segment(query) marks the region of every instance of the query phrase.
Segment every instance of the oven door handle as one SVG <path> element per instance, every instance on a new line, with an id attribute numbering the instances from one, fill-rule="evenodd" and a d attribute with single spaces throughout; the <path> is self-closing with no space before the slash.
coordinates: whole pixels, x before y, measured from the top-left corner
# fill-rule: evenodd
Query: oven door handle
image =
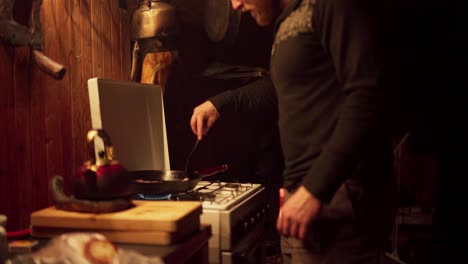
<path id="1" fill-rule="evenodd" d="M 263 251 L 263 243 L 259 242 L 261 243 L 256 243 L 256 245 L 252 247 L 247 247 L 245 251 L 238 251 L 232 252 L 232 254 L 233 258 L 241 260 L 243 259 L 247 259 L 255 255 L 254 254 L 261 246 Z"/>
<path id="2" fill-rule="evenodd" d="M 231 254 L 232 258 L 236 260 L 235 262 L 242 263 L 242 262 L 257 263 L 250 261 L 250 258 L 259 257 L 263 260 L 266 254 L 263 241 L 264 239 L 265 231 L 263 226 L 264 222 L 263 218 L 255 227 L 248 236 L 244 238 L 245 240 L 238 242 L 236 247 L 233 248 Z M 257 254 L 260 250 L 261 257 Z M 246 241 L 256 241 L 254 242 L 248 242 Z"/>

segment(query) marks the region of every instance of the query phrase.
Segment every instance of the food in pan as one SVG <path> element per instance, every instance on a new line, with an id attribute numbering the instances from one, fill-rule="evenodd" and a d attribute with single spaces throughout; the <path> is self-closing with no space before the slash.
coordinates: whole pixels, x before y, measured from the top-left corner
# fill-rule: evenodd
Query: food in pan
<path id="1" fill-rule="evenodd" d="M 135 182 L 140 183 L 161 183 L 164 181 L 156 180 L 148 180 L 140 179 L 136 179 Z"/>
<path id="2" fill-rule="evenodd" d="M 148 180 L 140 179 L 136 179 L 135 182 L 139 183 L 152 184 L 156 183 L 171 182 L 171 180 L 164 180 L 166 181 L 158 180 Z M 175 181 L 187 181 L 191 179 L 187 177 L 184 178 L 179 180 L 172 180 Z"/>

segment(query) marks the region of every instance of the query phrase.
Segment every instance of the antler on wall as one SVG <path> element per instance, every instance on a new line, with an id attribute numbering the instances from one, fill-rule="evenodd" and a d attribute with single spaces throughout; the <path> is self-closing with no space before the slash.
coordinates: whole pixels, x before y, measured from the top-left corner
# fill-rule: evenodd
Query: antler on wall
<path id="1" fill-rule="evenodd" d="M 29 28 L 15 21 L 13 17 L 13 8 L 16 0 L 0 0 L 0 38 L 2 38 L 11 45 L 16 46 L 23 46 L 28 45 L 31 47 L 35 61 L 42 70 L 56 79 L 62 79 L 65 73 L 65 69 L 64 66 L 56 62 L 48 57 L 42 52 L 43 48 L 43 38 L 40 20 L 40 11 L 42 4 L 42 0 L 34 0 L 33 11 L 29 20 L 30 25 Z"/>

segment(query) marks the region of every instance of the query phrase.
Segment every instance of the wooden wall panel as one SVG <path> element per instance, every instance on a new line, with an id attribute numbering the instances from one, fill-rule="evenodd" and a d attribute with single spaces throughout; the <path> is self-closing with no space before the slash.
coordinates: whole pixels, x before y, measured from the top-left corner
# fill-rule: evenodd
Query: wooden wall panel
<path id="1" fill-rule="evenodd" d="M 102 37 L 102 24 L 101 11 L 102 1 L 90 1 L 91 7 L 91 30 L 92 36 L 91 34 L 92 52 L 92 64 L 91 64 L 93 71 L 93 76 L 99 77 L 103 77 L 103 73 L 102 42 L 103 42 Z"/>
<path id="2" fill-rule="evenodd" d="M 82 108 L 83 114 L 82 125 L 83 133 L 85 133 L 91 126 L 89 103 L 87 88 L 87 80 L 91 77 L 97 76 L 93 72 L 93 48 L 92 37 L 93 33 L 91 21 L 92 14 L 91 11 L 91 0 L 80 0 L 81 8 L 80 7 L 81 23 L 81 34 L 79 35 L 81 39 L 81 52 L 83 60 L 82 67 L 82 77 L 83 83 L 81 89 L 83 95 Z M 78 138 L 78 142 L 81 142 L 85 150 L 86 151 L 86 141 L 82 139 L 86 138 L 84 137 Z M 84 156 L 87 156 L 85 151 Z"/>
<path id="3" fill-rule="evenodd" d="M 18 197 L 18 208 L 31 209 L 32 197 L 32 191 L 22 192 L 24 190 L 32 190 L 33 186 L 30 180 L 31 170 L 31 149 L 30 140 L 31 136 L 30 123 L 29 98 L 29 80 L 21 77 L 23 69 L 27 69 L 30 62 L 29 50 L 25 47 L 15 49 L 14 64 L 14 86 L 15 94 L 14 98 L 15 104 L 15 119 L 14 126 L 15 134 L 14 143 L 16 170 L 16 192 L 23 194 Z M 23 218 L 21 224 L 26 224 Z"/>
<path id="4" fill-rule="evenodd" d="M 60 121 L 61 155 L 59 162 L 62 164 L 62 172 L 59 174 L 69 179 L 74 175 L 73 152 L 72 119 L 72 102 L 70 80 L 75 76 L 69 73 L 65 75 L 62 81 L 58 82 L 59 101 Z M 71 49 L 69 41 L 71 37 L 70 34 L 70 9 L 69 2 L 65 0 L 56 0 L 54 17 L 57 22 L 56 32 L 64 31 L 60 34 L 57 34 L 57 61 L 61 61 L 66 65 L 67 69 L 70 69 L 70 59 Z M 50 176 L 54 176 L 54 174 L 49 174 Z"/>
<path id="5" fill-rule="evenodd" d="M 121 75 L 124 80 L 130 80 L 131 62 L 131 53 L 132 49 L 131 44 L 131 38 L 130 15 L 126 10 L 120 9 L 120 37 L 121 49 L 120 54 L 122 54 L 121 59 Z"/>
<path id="6" fill-rule="evenodd" d="M 30 127 L 29 94 L 29 80 L 23 77 L 24 69 L 28 69 L 30 62 L 30 56 L 28 47 L 19 47 L 13 50 L 13 83 L 14 117 L 14 123 L 9 123 L 13 128 L 14 134 L 11 138 L 10 144 L 13 144 L 12 149 L 14 156 L 13 174 L 17 176 L 11 179 L 9 191 L 23 194 L 16 198 L 16 206 L 12 209 L 21 208 L 25 211 L 32 209 L 32 186 L 29 175 L 31 174 Z M 24 1 L 22 7 L 28 12 L 22 12 L 20 8 L 14 8 L 14 14 L 16 19 L 19 23 L 26 24 L 28 18 L 27 14 L 31 9 L 31 1 Z M 22 225 L 27 224 L 26 219 L 20 218 L 18 223 Z M 20 212 L 22 216 L 25 213 Z"/>
<path id="7" fill-rule="evenodd" d="M 87 79 L 94 77 L 128 80 L 130 68 L 130 31 L 129 16 L 127 12 L 119 9 L 119 1 L 115 0 L 92 1 L 88 0 L 48 0 L 43 2 L 41 13 L 42 26 L 44 33 L 44 51 L 49 57 L 66 66 L 66 76 L 61 80 L 55 80 L 40 70 L 31 58 L 29 47 L 13 47 L 0 41 L 0 213 L 8 216 L 7 230 L 15 230 L 29 227 L 29 216 L 32 211 L 48 206 L 52 203 L 49 191 L 49 182 L 52 176 L 59 175 L 64 176 L 66 191 L 70 192 L 70 182 L 78 167 L 88 158 L 85 134 L 91 127 L 87 86 Z M 15 19 L 25 25 L 29 17 L 32 0 L 21 2 L 21 7 L 15 7 Z M 121 54 L 125 50 L 128 54 Z"/>
<path id="8" fill-rule="evenodd" d="M 86 95 L 84 90 L 86 82 L 83 75 L 83 66 L 85 59 L 83 52 L 83 38 L 85 38 L 82 29 L 82 23 L 85 18 L 80 13 L 86 10 L 83 7 L 84 3 L 80 0 L 69 0 L 69 5 L 70 23 L 69 27 L 70 35 L 69 41 L 70 53 L 70 63 L 68 71 L 70 76 L 71 104 L 70 108 L 72 113 L 71 119 L 72 137 L 72 144 L 73 148 L 72 155 L 73 172 L 76 172 L 77 165 L 81 163 L 86 155 L 86 146 L 83 141 L 85 137 L 85 128 L 83 123 L 84 117 L 84 104 L 83 102 Z"/>
<path id="9" fill-rule="evenodd" d="M 47 178 L 41 179 L 41 181 L 49 182 L 53 175 L 64 175 L 62 160 L 61 116 L 60 109 L 61 92 L 58 85 L 63 81 L 56 81 L 48 76 L 44 76 L 41 87 L 44 91 L 44 99 L 43 103 L 45 108 L 45 140 L 46 150 Z M 63 34 L 66 29 L 62 27 L 60 31 L 57 31 L 57 4 L 59 0 L 50 0 L 43 2 L 41 13 L 42 24 L 44 31 L 44 49 L 46 54 L 51 58 L 63 64 L 67 67 L 66 61 L 58 58 L 58 34 Z M 49 198 L 48 189 L 40 191 Z"/>
<path id="10" fill-rule="evenodd" d="M 46 130 L 46 106 L 45 104 L 47 96 L 46 81 L 49 77 L 41 71 L 35 63 L 31 62 L 29 68 L 29 74 L 24 73 L 23 78 L 30 79 L 30 108 L 31 158 L 31 171 L 30 180 L 33 185 L 33 190 L 29 190 L 33 195 L 33 210 L 36 208 L 42 208 L 50 204 L 50 196 L 48 190 L 49 181 L 48 180 L 47 143 Z M 22 212 L 26 215 L 13 215 L 8 217 L 15 219 L 21 219 L 25 221 L 29 220 L 27 215 L 29 212 L 27 209 Z M 41 14 L 42 26 L 43 28 L 47 25 L 43 22 L 48 18 Z M 26 225 L 16 225 L 17 228 L 22 228 Z M 12 225 L 12 220 L 8 222 Z M 45 28 L 45 34 L 48 34 Z"/>
<path id="11" fill-rule="evenodd" d="M 15 163 L 16 169 L 14 170 L 16 175 L 11 191 L 14 191 L 19 194 L 17 198 L 17 208 L 21 208 L 26 212 L 32 209 L 32 191 L 34 187 L 30 179 L 31 171 L 31 149 L 30 140 L 31 136 L 30 123 L 29 98 L 29 80 L 21 77 L 24 69 L 28 69 L 30 62 L 29 49 L 25 47 L 15 48 L 14 55 L 13 80 L 14 80 L 14 105 L 15 109 L 14 120 L 14 145 L 13 149 L 15 154 Z M 27 220 L 22 217 L 19 223 L 24 226 L 28 224 Z"/>
<path id="12" fill-rule="evenodd" d="M 45 90 L 42 84 L 46 81 L 42 79 L 50 78 L 40 71 L 36 64 L 32 63 L 30 66 L 30 73 L 29 77 L 30 81 L 30 109 L 31 113 L 30 117 L 31 135 L 31 164 L 32 170 L 31 181 L 34 187 L 33 194 L 33 208 L 42 208 L 48 205 L 50 201 L 50 196 L 48 190 L 47 152 L 46 144 L 45 109 L 45 101 L 46 95 Z"/>
<path id="13" fill-rule="evenodd" d="M 12 188 L 16 186 L 16 173 L 14 169 L 15 163 L 13 138 L 14 136 L 14 101 L 13 78 L 13 60 L 14 50 L 8 46 L 2 45 L 0 47 L 0 61 L 1 65 L 0 70 L 0 143 L 0 188 L 1 208 L 0 213 L 11 215 L 15 214 L 14 206 L 16 202 L 14 200 L 17 195 L 13 197 L 10 195 L 16 191 Z M 12 225 L 8 224 L 7 228 Z"/>
<path id="14" fill-rule="evenodd" d="M 111 0 L 101 0 L 101 28 L 100 33 L 101 31 L 102 47 L 102 52 L 103 78 L 110 79 L 112 78 L 112 52 L 113 54 L 112 45 L 112 19 Z"/>
<path id="15" fill-rule="evenodd" d="M 120 66 L 121 62 L 120 56 L 114 56 L 117 54 L 121 54 L 121 47 L 120 42 L 121 37 L 120 32 L 120 14 L 119 7 L 116 5 L 109 4 L 111 9 L 111 20 L 110 27 L 111 37 L 109 38 L 116 40 L 120 40 L 118 41 L 111 41 L 111 51 L 112 49 L 111 63 L 112 79 L 122 79 L 121 74 Z"/>

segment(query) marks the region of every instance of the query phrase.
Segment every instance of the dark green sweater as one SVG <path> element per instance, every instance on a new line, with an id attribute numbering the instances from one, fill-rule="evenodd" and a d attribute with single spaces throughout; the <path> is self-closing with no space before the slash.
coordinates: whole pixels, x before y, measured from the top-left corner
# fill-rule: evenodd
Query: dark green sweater
<path id="1" fill-rule="evenodd" d="M 376 39 L 363 11 L 355 1 L 339 0 L 292 0 L 277 21 L 275 29 L 275 42 L 273 46 L 271 60 L 271 80 L 266 78 L 241 88 L 223 93 L 210 99 L 221 113 L 229 111 L 256 111 L 260 109 L 277 109 L 282 148 L 285 159 L 285 187 L 292 191 L 302 184 L 312 193 L 324 202 L 329 201 L 339 186 L 345 179 L 352 178 L 368 181 L 378 180 L 392 174 L 392 158 L 391 147 L 386 128 L 387 110 L 384 89 L 379 85 L 380 77 Z"/>

